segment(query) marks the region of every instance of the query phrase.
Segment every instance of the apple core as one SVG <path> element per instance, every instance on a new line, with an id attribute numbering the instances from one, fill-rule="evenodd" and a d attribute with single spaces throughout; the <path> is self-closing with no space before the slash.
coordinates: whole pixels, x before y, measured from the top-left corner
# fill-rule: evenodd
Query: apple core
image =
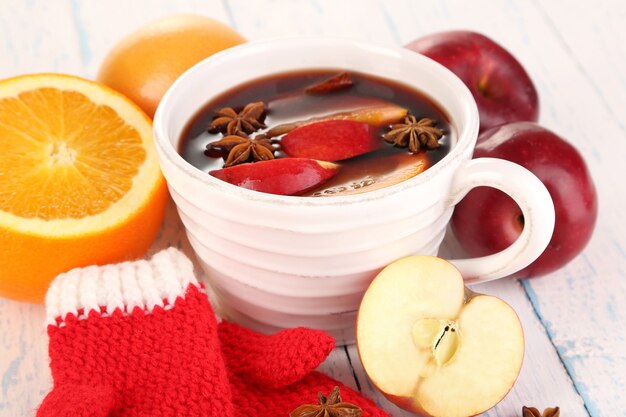
<path id="1" fill-rule="evenodd" d="M 416 321 L 413 327 L 413 340 L 415 347 L 430 356 L 429 361 L 432 366 L 425 368 L 421 376 L 426 377 L 433 373 L 434 371 L 449 362 L 454 355 L 458 347 L 459 341 L 458 321 L 451 320 L 427 318 L 421 318 Z"/>

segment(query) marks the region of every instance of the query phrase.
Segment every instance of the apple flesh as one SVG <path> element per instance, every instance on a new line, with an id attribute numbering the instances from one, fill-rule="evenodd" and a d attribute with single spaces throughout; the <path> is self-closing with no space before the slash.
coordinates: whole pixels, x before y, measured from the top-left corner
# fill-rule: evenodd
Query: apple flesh
<path id="1" fill-rule="evenodd" d="M 480 116 L 480 131 L 502 124 L 517 121 L 537 121 L 539 112 L 538 94 L 531 79 L 520 63 L 504 48 L 489 38 L 479 33 L 468 31 L 449 31 L 432 34 L 418 39 L 406 45 L 406 48 L 422 54 L 438 62 L 453 72 L 467 85 L 477 104 Z"/>
<path id="2" fill-rule="evenodd" d="M 417 154 L 411 154 L 407 152 L 378 157 L 375 164 L 368 158 L 362 158 L 358 160 L 352 161 L 350 172 L 341 172 L 327 182 L 322 190 L 315 191 L 314 196 L 339 196 L 359 194 L 373 191 L 392 186 L 407 180 L 425 171 L 432 164 L 426 152 L 421 152 Z"/>
<path id="3" fill-rule="evenodd" d="M 521 324 L 514 310 L 503 301 L 495 297 L 473 293 L 464 287 L 463 278 L 457 269 L 445 260 L 430 256 L 411 256 L 394 262 L 381 271 L 368 288 L 359 309 L 357 323 L 357 345 L 362 364 L 372 382 L 390 401 L 403 408 L 425 416 L 442 417 L 465 417 L 480 414 L 497 404 L 513 386 L 521 369 L 524 351 L 524 338 Z"/>
<path id="4" fill-rule="evenodd" d="M 582 251 L 590 239 L 595 226 L 597 215 L 597 198 L 594 184 L 582 156 L 573 146 L 552 132 L 534 123 L 528 122 L 518 122 L 490 129 L 480 135 L 473 157 L 491 157 L 509 160 L 527 168 L 540 179 L 549 191 L 555 207 L 555 228 L 548 246 L 536 261 L 514 275 L 519 278 L 535 277 L 547 274 L 564 266 Z M 473 190 L 456 206 L 452 221 L 453 231 L 461 244 L 471 256 L 484 256 L 503 250 L 512 244 L 519 237 L 524 225 L 522 211 L 511 198 L 502 192 L 491 188 L 480 187 Z"/>
<path id="5" fill-rule="evenodd" d="M 293 130 L 281 139 L 281 150 L 290 157 L 307 158 L 332 162 L 347 159 L 377 150 L 383 145 L 381 138 L 376 138 L 374 128 L 366 123 L 347 120 L 331 120 L 307 125 Z"/>
<path id="6" fill-rule="evenodd" d="M 242 164 L 209 172 L 209 174 L 219 179 L 234 185 L 248 189 L 261 192 L 280 195 L 300 195 L 321 185 L 339 172 L 339 165 L 329 162 L 300 158 L 285 158 Z"/>

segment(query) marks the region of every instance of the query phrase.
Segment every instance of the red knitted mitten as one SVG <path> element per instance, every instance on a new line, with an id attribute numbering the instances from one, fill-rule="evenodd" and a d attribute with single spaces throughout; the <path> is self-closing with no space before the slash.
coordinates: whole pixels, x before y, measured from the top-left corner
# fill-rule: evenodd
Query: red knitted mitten
<path id="1" fill-rule="evenodd" d="M 54 388 L 44 400 L 37 413 L 37 417 L 129 417 L 222 416 L 229 417 L 233 415 L 230 387 L 217 337 L 217 322 L 206 295 L 195 279 L 191 262 L 176 249 L 169 249 L 154 256 L 151 260 L 77 269 L 61 275 L 52 283 L 46 298 L 48 320 L 49 348 Z"/>
<path id="2" fill-rule="evenodd" d="M 236 414 L 249 417 L 288 416 L 291 411 L 304 404 L 316 404 L 318 391 L 328 396 L 335 386 L 339 386 L 343 401 L 354 403 L 363 409 L 362 417 L 388 417 L 387 413 L 376 406 L 373 402 L 335 380 L 321 373 L 314 371 L 326 358 L 334 346 L 334 340 L 324 332 L 302 328 L 285 330 L 270 336 L 260 334 L 233 323 L 222 322 L 218 327 L 220 340 L 230 380 Z"/>

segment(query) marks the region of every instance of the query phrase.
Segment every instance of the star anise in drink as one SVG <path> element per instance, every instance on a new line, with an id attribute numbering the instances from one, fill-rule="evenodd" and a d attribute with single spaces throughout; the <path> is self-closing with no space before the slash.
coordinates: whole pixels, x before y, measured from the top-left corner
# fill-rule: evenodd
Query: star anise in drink
<path id="1" fill-rule="evenodd" d="M 290 413 L 290 417 L 360 417 L 362 413 L 361 408 L 351 403 L 343 402 L 340 393 L 339 387 L 336 385 L 328 397 L 326 397 L 320 392 L 318 394 L 318 404 L 306 404 L 297 408 Z"/>
<path id="2" fill-rule="evenodd" d="M 522 417 L 559 417 L 560 413 L 559 407 L 547 408 L 541 413 L 537 408 L 533 407 L 528 407 L 524 406 L 522 410 Z"/>
<path id="3" fill-rule="evenodd" d="M 207 144 L 207 154 L 214 154 L 217 152 L 222 152 L 227 154 L 224 167 L 228 167 L 243 163 L 261 161 L 274 159 L 274 153 L 275 149 L 270 139 L 263 135 L 258 135 L 253 138 L 246 136 L 228 135 L 218 141 Z"/>
<path id="4" fill-rule="evenodd" d="M 418 120 L 412 115 L 405 116 L 404 123 L 392 125 L 390 131 L 383 135 L 384 140 L 399 147 L 408 147 L 411 153 L 418 153 L 421 149 L 430 150 L 436 149 L 440 146 L 439 139 L 443 136 L 443 132 L 439 128 L 435 127 L 435 122 L 429 118 L 422 118 Z"/>
<path id="5" fill-rule="evenodd" d="M 208 129 L 210 133 L 216 133 L 220 132 L 229 135 L 243 135 L 252 133 L 266 126 L 263 122 L 265 111 L 265 104 L 262 102 L 255 102 L 247 105 L 239 112 L 230 107 L 226 107 L 218 110 Z"/>

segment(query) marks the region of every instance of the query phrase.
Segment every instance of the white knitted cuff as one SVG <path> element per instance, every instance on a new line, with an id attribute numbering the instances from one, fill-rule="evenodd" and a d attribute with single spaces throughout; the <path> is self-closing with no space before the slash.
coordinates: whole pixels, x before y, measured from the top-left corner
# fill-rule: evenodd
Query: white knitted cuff
<path id="1" fill-rule="evenodd" d="M 150 313 L 157 306 L 165 308 L 173 306 L 176 299 L 183 296 L 190 285 L 199 286 L 194 274 L 192 262 L 176 248 L 169 248 L 156 254 L 149 260 L 142 260 L 102 266 L 92 266 L 74 269 L 55 278 L 48 291 L 46 297 L 47 323 L 53 325 L 60 324 L 69 313 L 80 319 L 87 318 L 90 312 L 94 310 L 104 316 L 110 315 L 118 309 L 124 314 L 131 314 L 136 306 Z"/>

